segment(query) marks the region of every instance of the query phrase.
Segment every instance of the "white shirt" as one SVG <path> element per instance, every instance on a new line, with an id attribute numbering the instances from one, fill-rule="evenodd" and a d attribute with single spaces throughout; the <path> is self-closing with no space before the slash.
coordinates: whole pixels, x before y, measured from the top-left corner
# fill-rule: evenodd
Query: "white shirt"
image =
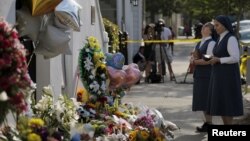
<path id="1" fill-rule="evenodd" d="M 169 28 L 165 27 L 163 27 L 163 31 L 161 33 L 161 39 L 164 40 L 168 40 L 170 35 L 171 37 L 172 35 L 171 30 Z"/>
<path id="2" fill-rule="evenodd" d="M 206 54 L 211 55 L 213 55 L 213 49 L 216 43 L 215 41 L 210 41 L 207 48 Z M 206 42 L 204 41 L 206 41 L 212 38 L 213 37 L 209 36 L 204 38 L 201 40 L 201 42 L 199 48 Z"/>
<path id="3" fill-rule="evenodd" d="M 229 64 L 238 63 L 240 59 L 240 55 L 238 42 L 236 38 L 234 36 L 230 36 L 232 37 L 229 37 L 227 45 L 227 50 L 229 54 L 229 57 L 221 57 L 220 59 L 220 63 L 223 64 Z M 220 42 L 228 32 L 229 31 L 226 31 L 220 34 L 220 37 L 219 44 Z"/>

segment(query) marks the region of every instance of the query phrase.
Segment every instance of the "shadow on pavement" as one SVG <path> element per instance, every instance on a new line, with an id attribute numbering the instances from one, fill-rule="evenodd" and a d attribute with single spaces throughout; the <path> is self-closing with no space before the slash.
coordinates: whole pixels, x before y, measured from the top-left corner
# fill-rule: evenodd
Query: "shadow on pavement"
<path id="1" fill-rule="evenodd" d="M 206 141 L 207 139 L 206 135 L 207 137 L 207 133 L 198 133 L 194 135 L 186 135 L 180 136 L 175 138 L 174 141 Z"/>

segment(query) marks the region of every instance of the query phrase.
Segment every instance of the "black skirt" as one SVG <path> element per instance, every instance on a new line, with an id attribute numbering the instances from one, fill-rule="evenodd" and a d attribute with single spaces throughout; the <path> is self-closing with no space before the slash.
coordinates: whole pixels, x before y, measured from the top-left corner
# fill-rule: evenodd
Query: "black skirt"
<path id="1" fill-rule="evenodd" d="M 208 95 L 208 91 L 210 78 L 209 77 L 207 78 L 194 78 L 193 91 L 193 96 L 192 107 L 192 111 L 207 111 Z"/>
<path id="2" fill-rule="evenodd" d="M 209 91 L 208 104 L 208 108 L 207 113 L 214 116 L 239 116 L 243 115 L 243 102 L 241 90 L 241 82 L 240 78 L 239 67 L 237 63 L 235 64 L 219 64 L 213 65 L 211 74 Z"/>

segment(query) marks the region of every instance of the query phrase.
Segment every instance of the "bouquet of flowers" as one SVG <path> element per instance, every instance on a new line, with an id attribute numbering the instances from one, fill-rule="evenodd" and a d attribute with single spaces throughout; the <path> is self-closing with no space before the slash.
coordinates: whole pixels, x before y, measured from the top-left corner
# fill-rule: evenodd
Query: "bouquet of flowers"
<path id="1" fill-rule="evenodd" d="M 79 60 L 80 76 L 84 86 L 91 95 L 95 95 L 97 97 L 105 96 L 106 94 L 106 85 L 107 73 L 106 66 L 104 60 L 104 55 L 101 50 L 98 41 L 95 37 L 91 36 L 86 40 L 88 41 L 85 45 L 81 50 L 79 56 Z"/>
<path id="2" fill-rule="evenodd" d="M 15 113 L 21 113 L 27 109 L 27 104 L 25 100 L 27 96 L 29 91 L 27 90 L 31 85 L 31 80 L 28 74 L 26 59 L 26 51 L 24 47 L 20 42 L 18 38 L 18 34 L 14 27 L 11 27 L 7 22 L 0 18 L 0 114 L 1 112 L 0 119 L 0 126 L 2 122 L 3 123 L 9 111 L 13 111 Z"/>
<path id="3" fill-rule="evenodd" d="M 71 127 L 74 127 L 79 117 L 76 111 L 78 103 L 77 104 L 75 99 L 70 99 L 66 96 L 62 95 L 59 96 L 58 100 L 54 99 L 53 96 L 54 95 L 51 86 L 49 86 L 43 88 L 43 92 L 41 100 L 39 100 L 37 104 L 33 105 L 32 108 L 34 112 L 34 117 L 37 117 L 42 119 L 45 123 L 49 129 L 53 129 L 56 131 L 60 131 L 64 137 L 65 141 L 70 139 L 70 133 Z M 55 103 L 52 101 L 56 101 Z"/>

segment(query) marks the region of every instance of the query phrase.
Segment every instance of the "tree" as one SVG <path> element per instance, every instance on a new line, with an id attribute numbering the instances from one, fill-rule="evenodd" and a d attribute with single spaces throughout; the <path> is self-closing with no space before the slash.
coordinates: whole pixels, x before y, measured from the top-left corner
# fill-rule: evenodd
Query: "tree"
<path id="1" fill-rule="evenodd" d="M 241 19 L 242 17 L 242 13 L 248 11 L 246 10 L 250 10 L 250 1 L 242 0 L 186 0 L 183 2 L 184 8 L 182 9 L 182 13 L 190 13 L 192 18 L 207 22 L 207 20 L 210 20 L 214 18 L 215 16 L 220 15 L 222 14 L 227 15 L 232 17 L 232 21 L 237 19 Z"/>
<path id="2" fill-rule="evenodd" d="M 188 14 L 191 19 L 196 19 L 203 23 L 210 21 L 216 16 L 219 15 L 226 15 L 230 16 L 232 22 L 234 21 L 238 21 L 238 23 L 241 18 L 242 20 L 242 13 L 247 12 L 249 9 L 250 11 L 250 1 L 244 0 L 185 0 L 183 3 L 184 7 L 183 5 L 182 13 Z M 237 34 L 238 32 L 239 26 L 238 28 L 237 26 Z"/>
<path id="3" fill-rule="evenodd" d="M 149 14 L 150 12 L 150 18 L 151 22 L 154 22 L 155 20 L 155 15 L 160 14 L 164 15 L 162 16 L 166 16 L 170 17 L 171 16 L 173 12 L 178 13 L 180 11 L 182 3 L 181 4 L 181 0 L 146 0 L 146 10 Z"/>

